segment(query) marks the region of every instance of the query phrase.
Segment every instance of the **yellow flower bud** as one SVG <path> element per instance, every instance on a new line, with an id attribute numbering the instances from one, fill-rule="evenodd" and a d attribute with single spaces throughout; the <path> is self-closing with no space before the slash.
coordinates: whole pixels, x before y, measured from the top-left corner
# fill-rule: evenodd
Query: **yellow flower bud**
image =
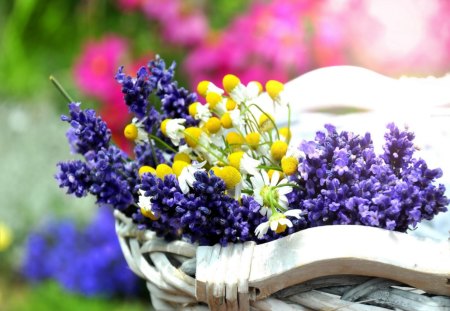
<path id="1" fill-rule="evenodd" d="M 298 159 L 297 159 L 294 157 L 286 157 L 286 156 L 281 159 L 281 166 L 284 173 L 289 176 L 290 175 L 292 175 L 298 171 L 298 163 L 299 165 Z"/>
<path id="2" fill-rule="evenodd" d="M 154 221 L 159 219 L 160 218 L 154 215 L 152 211 L 149 211 L 144 208 L 141 207 L 140 210 L 142 215 Z"/>
<path id="3" fill-rule="evenodd" d="M 126 126 L 124 130 L 124 135 L 128 140 L 133 141 L 138 137 L 138 129 L 136 125 L 131 123 Z"/>
<path id="4" fill-rule="evenodd" d="M 223 86 L 225 90 L 229 93 L 233 91 L 237 85 L 238 86 L 240 83 L 240 79 L 234 75 L 230 74 L 227 74 L 223 79 Z"/>
<path id="5" fill-rule="evenodd" d="M 260 116 L 259 121 L 259 126 L 262 131 L 268 131 L 274 128 L 274 121 L 275 123 L 273 116 L 272 116 L 268 114 L 264 113 Z"/>
<path id="6" fill-rule="evenodd" d="M 211 82 L 207 81 L 201 81 L 197 86 L 197 91 L 202 97 L 206 97 L 207 93 L 208 87 Z"/>
<path id="7" fill-rule="evenodd" d="M 219 94 L 215 92 L 209 92 L 206 96 L 206 101 L 211 109 L 214 109 L 218 103 L 222 100 L 222 96 Z"/>
<path id="8" fill-rule="evenodd" d="M 221 128 L 221 121 L 216 117 L 212 117 L 205 123 L 205 127 L 208 132 L 214 134 L 218 132 Z"/>
<path id="9" fill-rule="evenodd" d="M 235 109 L 237 105 L 235 101 L 233 99 L 229 98 L 228 97 L 226 104 L 226 108 L 229 112 L 230 111 Z"/>
<path id="10" fill-rule="evenodd" d="M 167 124 L 170 120 L 171 119 L 166 119 L 162 121 L 160 127 L 160 129 L 163 135 L 167 137 L 167 133 L 166 130 Z"/>
<path id="11" fill-rule="evenodd" d="M 284 87 L 284 86 L 281 82 L 274 80 L 269 80 L 266 84 L 266 90 L 269 95 L 273 100 L 277 100 L 277 97 L 278 99 L 280 93 L 283 91 Z"/>
<path id="12" fill-rule="evenodd" d="M 194 118 L 197 113 L 197 105 L 201 104 L 199 102 L 195 102 L 191 104 L 190 104 L 188 108 L 189 115 L 193 117 Z"/>
<path id="13" fill-rule="evenodd" d="M 221 122 L 222 126 L 226 129 L 229 129 L 233 127 L 232 120 L 230 114 L 227 112 L 223 114 L 221 118 Z"/>
<path id="14" fill-rule="evenodd" d="M 291 132 L 289 128 L 288 127 L 284 127 L 279 129 L 279 134 L 285 138 L 285 140 L 289 142 L 291 138 Z"/>
<path id="15" fill-rule="evenodd" d="M 233 146 L 238 147 L 243 144 L 245 143 L 244 139 L 242 135 L 236 132 L 229 132 L 226 137 L 225 139 L 228 144 Z"/>
<path id="16" fill-rule="evenodd" d="M 200 128 L 196 127 L 189 127 L 184 130 L 184 134 L 185 140 L 188 146 L 192 148 L 196 147 L 200 138 L 202 131 Z"/>
<path id="17" fill-rule="evenodd" d="M 248 133 L 245 138 L 248 145 L 253 149 L 257 149 L 260 142 L 260 134 L 257 132 L 250 132 L 252 133 Z"/>
<path id="18" fill-rule="evenodd" d="M 176 154 L 175 154 L 174 158 L 174 162 L 177 161 L 183 161 L 187 163 L 191 163 L 191 160 L 188 154 L 184 153 L 178 153 Z"/>
<path id="19" fill-rule="evenodd" d="M 172 167 L 174 174 L 178 177 L 179 177 L 182 171 L 185 167 L 189 165 L 190 164 L 184 161 L 178 160 L 176 161 L 174 161 Z"/>
<path id="20" fill-rule="evenodd" d="M 156 175 L 156 171 L 153 167 L 149 166 L 141 166 L 139 169 L 138 173 L 141 178 L 144 173 L 150 173 Z"/>
<path id="21" fill-rule="evenodd" d="M 285 155 L 287 151 L 288 147 L 287 143 L 283 141 L 279 140 L 273 143 L 271 147 L 271 154 L 273 158 L 273 159 L 277 160 L 277 161 L 282 159 Z"/>
<path id="22" fill-rule="evenodd" d="M 225 183 L 227 189 L 233 189 L 236 185 L 240 183 L 241 179 L 241 175 L 240 173 L 235 167 L 231 166 L 226 166 L 224 167 L 212 167 L 211 169 L 217 177 L 221 178 Z"/>
<path id="23" fill-rule="evenodd" d="M 160 179 L 164 179 L 167 175 L 173 174 L 173 171 L 171 167 L 166 164 L 159 164 L 156 168 L 156 174 Z"/>
<path id="24" fill-rule="evenodd" d="M 229 164 L 239 170 L 240 170 L 240 162 L 244 154 L 244 152 L 242 151 L 239 151 L 231 153 L 228 157 Z"/>
<path id="25" fill-rule="evenodd" d="M 279 175 L 280 179 L 284 178 L 284 176 L 283 172 L 282 172 L 275 170 L 271 169 L 266 173 L 268 173 L 269 179 L 272 180 L 272 177 L 275 172 L 278 172 L 280 176 Z"/>

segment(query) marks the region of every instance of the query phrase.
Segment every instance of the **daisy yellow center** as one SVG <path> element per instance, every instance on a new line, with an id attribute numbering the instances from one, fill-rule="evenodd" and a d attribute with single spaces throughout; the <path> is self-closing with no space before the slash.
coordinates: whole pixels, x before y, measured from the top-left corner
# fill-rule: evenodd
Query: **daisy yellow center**
<path id="1" fill-rule="evenodd" d="M 231 166 L 226 166 L 221 168 L 219 167 L 212 167 L 211 169 L 217 177 L 221 178 L 224 182 L 226 186 L 227 189 L 232 189 L 237 186 L 236 185 L 240 183 L 241 179 L 241 175 L 240 173 L 235 167 Z"/>
<path id="2" fill-rule="evenodd" d="M 289 176 L 290 175 L 292 175 L 297 172 L 298 164 L 299 164 L 298 159 L 297 159 L 294 157 L 283 157 L 281 160 L 281 166 L 284 173 Z"/>
<path id="3" fill-rule="evenodd" d="M 277 227 L 275 231 L 275 232 L 279 234 L 284 232 L 287 228 L 287 225 L 278 223 Z"/>
<path id="4" fill-rule="evenodd" d="M 177 161 L 183 161 L 187 163 L 191 163 L 191 160 L 188 154 L 182 152 L 180 153 L 175 154 L 174 158 L 174 162 Z"/>
<path id="5" fill-rule="evenodd" d="M 124 135 L 128 140 L 133 141 L 138 137 L 138 129 L 136 125 L 134 124 L 129 124 L 125 127 L 124 131 Z"/>
<path id="6" fill-rule="evenodd" d="M 260 142 L 260 134 L 257 132 L 251 132 L 246 135 L 245 139 L 248 145 L 253 149 L 257 149 Z"/>
<path id="7" fill-rule="evenodd" d="M 207 81 L 201 81 L 197 86 L 197 91 L 202 97 L 206 97 L 208 88 L 211 82 Z"/>
<path id="8" fill-rule="evenodd" d="M 240 170 L 240 163 L 242 158 L 244 154 L 244 152 L 242 151 L 239 151 L 231 153 L 228 157 L 229 164 L 239 170 Z"/>
<path id="9" fill-rule="evenodd" d="M 274 100 L 278 98 L 279 94 L 283 91 L 284 87 L 284 86 L 281 82 L 274 80 L 269 80 L 266 84 L 266 90 L 270 97 Z"/>
<path id="10" fill-rule="evenodd" d="M 166 136 L 167 136 L 167 130 L 166 132 L 167 125 L 170 120 L 171 119 L 166 119 L 162 121 L 160 127 L 160 129 L 163 135 Z"/>
<path id="11" fill-rule="evenodd" d="M 183 169 L 189 165 L 190 164 L 184 161 L 178 160 L 179 161 L 174 161 L 172 167 L 173 173 L 178 177 L 179 177 Z"/>
<path id="12" fill-rule="evenodd" d="M 205 127 L 209 133 L 215 134 L 216 133 L 221 129 L 221 121 L 216 117 L 212 117 L 205 123 Z"/>
<path id="13" fill-rule="evenodd" d="M 206 96 L 206 101 L 213 110 L 222 99 L 221 95 L 215 92 L 209 92 Z"/>
<path id="14" fill-rule="evenodd" d="M 288 147 L 287 143 L 283 141 L 279 140 L 273 143 L 271 147 L 271 154 L 274 159 L 278 161 L 282 159 L 285 155 L 287 151 Z"/>
<path id="15" fill-rule="evenodd" d="M 265 186 L 261 188 L 260 194 L 263 200 L 263 205 L 269 207 L 273 207 L 277 202 L 279 198 L 278 192 L 277 192 L 275 187 L 269 186 Z"/>
<path id="16" fill-rule="evenodd" d="M 228 98 L 226 102 L 226 108 L 229 112 L 230 111 L 235 109 L 237 105 L 235 101 L 230 98 Z"/>
<path id="17" fill-rule="evenodd" d="M 221 118 L 221 122 L 222 126 L 226 129 L 232 128 L 233 126 L 232 120 L 230 114 L 227 112 L 223 114 Z"/>
<path id="18" fill-rule="evenodd" d="M 150 173 L 156 175 L 156 171 L 153 167 L 149 166 L 141 166 L 139 169 L 138 173 L 141 178 L 144 173 Z"/>
<path id="19" fill-rule="evenodd" d="M 196 127 L 189 127 L 184 130 L 184 135 L 187 145 L 192 148 L 196 147 L 200 138 L 202 131 L 200 128 Z"/>
<path id="20" fill-rule="evenodd" d="M 169 175 L 174 173 L 171 167 L 166 164 L 159 164 L 156 168 L 156 174 L 160 179 L 164 180 L 165 176 Z"/>
<path id="21" fill-rule="evenodd" d="M 201 104 L 197 102 L 193 102 L 195 103 L 190 104 L 188 108 L 189 115 L 193 117 L 194 118 L 196 116 L 197 112 L 197 105 Z"/>
<path id="22" fill-rule="evenodd" d="M 142 215 L 154 221 L 159 219 L 160 218 L 154 215 L 152 211 L 146 210 L 146 209 L 141 207 L 140 210 Z"/>
<path id="23" fill-rule="evenodd" d="M 268 131 L 274 128 L 274 117 L 268 114 L 262 114 L 259 119 L 259 126 L 262 131 Z"/>
<path id="24" fill-rule="evenodd" d="M 279 129 L 279 134 L 285 138 L 285 140 L 290 141 L 291 137 L 291 132 L 289 128 L 288 127 L 284 127 Z"/>
<path id="25" fill-rule="evenodd" d="M 224 76 L 223 81 L 223 86 L 225 90 L 229 93 L 233 91 L 240 83 L 240 79 L 236 76 L 231 74 L 228 74 Z"/>
<path id="26" fill-rule="evenodd" d="M 245 143 L 244 139 L 242 135 L 236 132 L 229 132 L 226 137 L 225 139 L 228 144 L 237 147 L 235 146 L 239 146 Z"/>

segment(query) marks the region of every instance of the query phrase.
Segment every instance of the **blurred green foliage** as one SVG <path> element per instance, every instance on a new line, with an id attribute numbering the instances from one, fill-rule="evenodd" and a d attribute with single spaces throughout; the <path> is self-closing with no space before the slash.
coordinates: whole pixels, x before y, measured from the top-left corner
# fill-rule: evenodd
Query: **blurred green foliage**
<path id="1" fill-rule="evenodd" d="M 181 61 L 188 51 L 165 44 L 159 35 L 158 25 L 147 20 L 143 13 L 135 11 L 131 12 L 124 12 L 117 6 L 117 1 L 99 0 L 94 1 L 86 0 L 68 0 L 64 1 L 52 0 L 16 0 L 14 1 L 0 1 L 0 79 L 0 98 L 17 100 L 43 98 L 55 98 L 55 93 L 48 80 L 50 74 L 55 75 L 68 90 L 71 94 L 78 95 L 72 80 L 70 69 L 84 42 L 90 38 L 98 38 L 106 34 L 115 33 L 129 38 L 136 55 L 142 55 L 149 51 L 154 51 L 164 56 L 169 54 L 171 59 Z M 187 0 L 203 7 L 213 29 L 218 29 L 225 26 L 235 15 L 244 10 L 250 1 L 237 1 L 217 0 L 213 2 L 194 0 Z"/>
<path id="2" fill-rule="evenodd" d="M 38 311 L 58 310 L 73 311 L 98 311 L 102 310 L 117 311 L 135 311 L 152 310 L 150 304 L 150 300 L 142 301 L 100 297 L 90 298 L 66 292 L 55 282 L 47 282 L 29 287 L 22 284 L 16 284 L 13 291 L 4 282 L 0 282 L 0 301 L 2 305 L 1 311 L 27 311 L 31 310 Z"/>

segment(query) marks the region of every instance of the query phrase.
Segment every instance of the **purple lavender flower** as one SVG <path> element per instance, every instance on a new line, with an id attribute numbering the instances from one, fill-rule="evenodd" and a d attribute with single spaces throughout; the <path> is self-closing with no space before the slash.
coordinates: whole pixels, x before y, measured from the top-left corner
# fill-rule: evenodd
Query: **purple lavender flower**
<path id="1" fill-rule="evenodd" d="M 86 228 L 79 230 L 72 221 L 66 220 L 52 223 L 41 229 L 31 233 L 28 238 L 24 260 L 22 264 L 22 272 L 27 279 L 33 282 L 38 282 L 48 279 L 55 279 L 65 288 L 70 291 L 80 293 L 88 296 L 101 295 L 111 296 L 116 295 L 137 295 L 138 279 L 129 269 L 124 259 L 114 231 L 114 222 L 111 211 L 106 208 L 100 208 L 96 217 Z"/>
<path id="2" fill-rule="evenodd" d="M 61 115 L 61 120 L 69 123 L 71 127 L 67 133 L 68 140 L 72 151 L 83 155 L 89 151 L 96 151 L 108 145 L 111 139 L 111 132 L 107 127 L 106 123 L 99 117 L 96 116 L 95 111 L 91 109 L 83 110 L 80 109 L 80 103 L 69 103 L 69 116 Z"/>
<path id="3" fill-rule="evenodd" d="M 393 124 L 388 124 L 389 131 L 385 136 L 384 154 L 376 156 L 370 135 L 358 136 L 348 132 L 337 133 L 335 126 L 325 125 L 327 132 L 318 132 L 314 142 L 303 142 L 299 148 L 305 153 L 305 157 L 299 159 L 299 168 L 300 178 L 294 179 L 299 185 L 301 189 L 295 189 L 288 198 L 291 204 L 305 209 L 308 213 L 307 217 L 308 227 L 333 224 L 359 224 L 384 228 L 389 230 L 406 231 L 410 226 L 414 227 L 423 219 L 430 219 L 439 212 L 446 211 L 449 201 L 445 194 L 445 186 L 433 186 L 434 180 L 442 176 L 442 171 L 438 169 L 429 170 L 424 160 L 413 158 L 414 149 L 413 144 L 414 135 L 410 132 L 400 130 Z"/>

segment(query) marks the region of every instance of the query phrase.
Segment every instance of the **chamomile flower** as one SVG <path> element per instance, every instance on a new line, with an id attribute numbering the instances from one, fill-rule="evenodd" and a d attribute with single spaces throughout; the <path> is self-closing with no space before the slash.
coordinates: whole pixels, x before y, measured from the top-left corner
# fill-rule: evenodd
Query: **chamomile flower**
<path id="1" fill-rule="evenodd" d="M 265 88 L 266 86 L 266 91 L 271 98 L 274 102 L 275 103 L 281 104 L 285 104 L 286 102 L 286 97 L 284 93 L 284 86 L 281 82 L 274 80 L 270 80 L 266 83 Z"/>
<path id="2" fill-rule="evenodd" d="M 133 118 L 131 123 L 127 125 L 124 129 L 124 135 L 128 140 L 133 141 L 138 144 L 140 143 L 144 143 L 148 142 L 148 135 L 144 128 L 143 121 L 143 120 L 139 121 L 137 118 Z"/>
<path id="3" fill-rule="evenodd" d="M 194 183 L 196 180 L 194 174 L 198 171 L 202 171 L 206 170 L 202 167 L 206 164 L 206 161 L 204 161 L 200 163 L 194 163 L 186 166 L 182 169 L 180 175 L 179 173 L 178 180 L 179 186 L 181 190 L 185 195 L 189 192 L 189 188 L 192 188 Z"/>
<path id="4" fill-rule="evenodd" d="M 188 108 L 189 114 L 195 119 L 200 121 L 200 126 L 201 126 L 207 122 L 209 118 L 211 118 L 212 115 L 209 109 L 209 104 L 202 104 L 198 102 L 193 102 Z"/>
<path id="5" fill-rule="evenodd" d="M 255 175 L 259 174 L 259 171 L 258 166 L 261 165 L 261 162 L 251 157 L 246 153 L 242 151 L 232 152 L 228 157 L 228 158 L 230 165 L 236 168 L 244 175 L 248 174 L 251 175 Z"/>
<path id="6" fill-rule="evenodd" d="M 211 92 L 213 92 L 222 95 L 224 92 L 225 91 L 218 87 L 213 83 L 205 80 L 206 81 L 201 81 L 197 86 L 197 91 L 201 96 L 206 98 L 207 94 Z"/>
<path id="7" fill-rule="evenodd" d="M 266 214 L 270 216 L 273 210 L 287 210 L 288 206 L 288 200 L 286 196 L 289 193 L 293 191 L 292 187 L 288 185 L 289 181 L 285 178 L 280 181 L 280 174 L 277 170 L 273 174 L 271 179 L 268 174 L 265 170 L 261 170 L 260 173 L 255 175 L 250 178 L 254 192 L 254 200 L 261 205 L 260 213 L 265 216 Z"/>
<path id="8" fill-rule="evenodd" d="M 245 101 L 246 100 L 248 96 L 246 87 L 241 83 L 240 79 L 236 76 L 231 74 L 227 74 L 223 79 L 223 86 L 225 90 L 226 90 L 228 94 L 236 103 L 240 103 Z"/>
<path id="9" fill-rule="evenodd" d="M 166 119 L 163 121 L 161 123 L 160 129 L 164 136 L 168 137 L 172 141 L 173 145 L 177 146 L 179 145 L 182 138 L 184 138 L 183 131 L 184 133 L 185 128 L 183 124 L 187 121 L 186 120 L 181 118 L 179 119 Z"/>
<path id="10" fill-rule="evenodd" d="M 145 196 L 145 191 L 144 191 L 140 189 L 139 192 L 140 193 L 137 204 L 140 208 L 141 213 L 146 217 L 151 219 L 152 220 L 156 220 L 160 217 L 158 217 L 153 213 L 152 208 L 151 197 L 149 196 Z"/>
<path id="11" fill-rule="evenodd" d="M 258 239 L 262 239 L 267 232 L 269 228 L 273 231 L 279 234 L 282 233 L 289 227 L 289 228 L 293 226 L 292 222 L 287 217 L 287 216 L 296 218 L 300 219 L 304 211 L 297 209 L 293 209 L 287 211 L 283 213 L 276 212 L 270 216 L 268 221 L 264 222 L 257 226 L 255 230 L 255 234 Z"/>

